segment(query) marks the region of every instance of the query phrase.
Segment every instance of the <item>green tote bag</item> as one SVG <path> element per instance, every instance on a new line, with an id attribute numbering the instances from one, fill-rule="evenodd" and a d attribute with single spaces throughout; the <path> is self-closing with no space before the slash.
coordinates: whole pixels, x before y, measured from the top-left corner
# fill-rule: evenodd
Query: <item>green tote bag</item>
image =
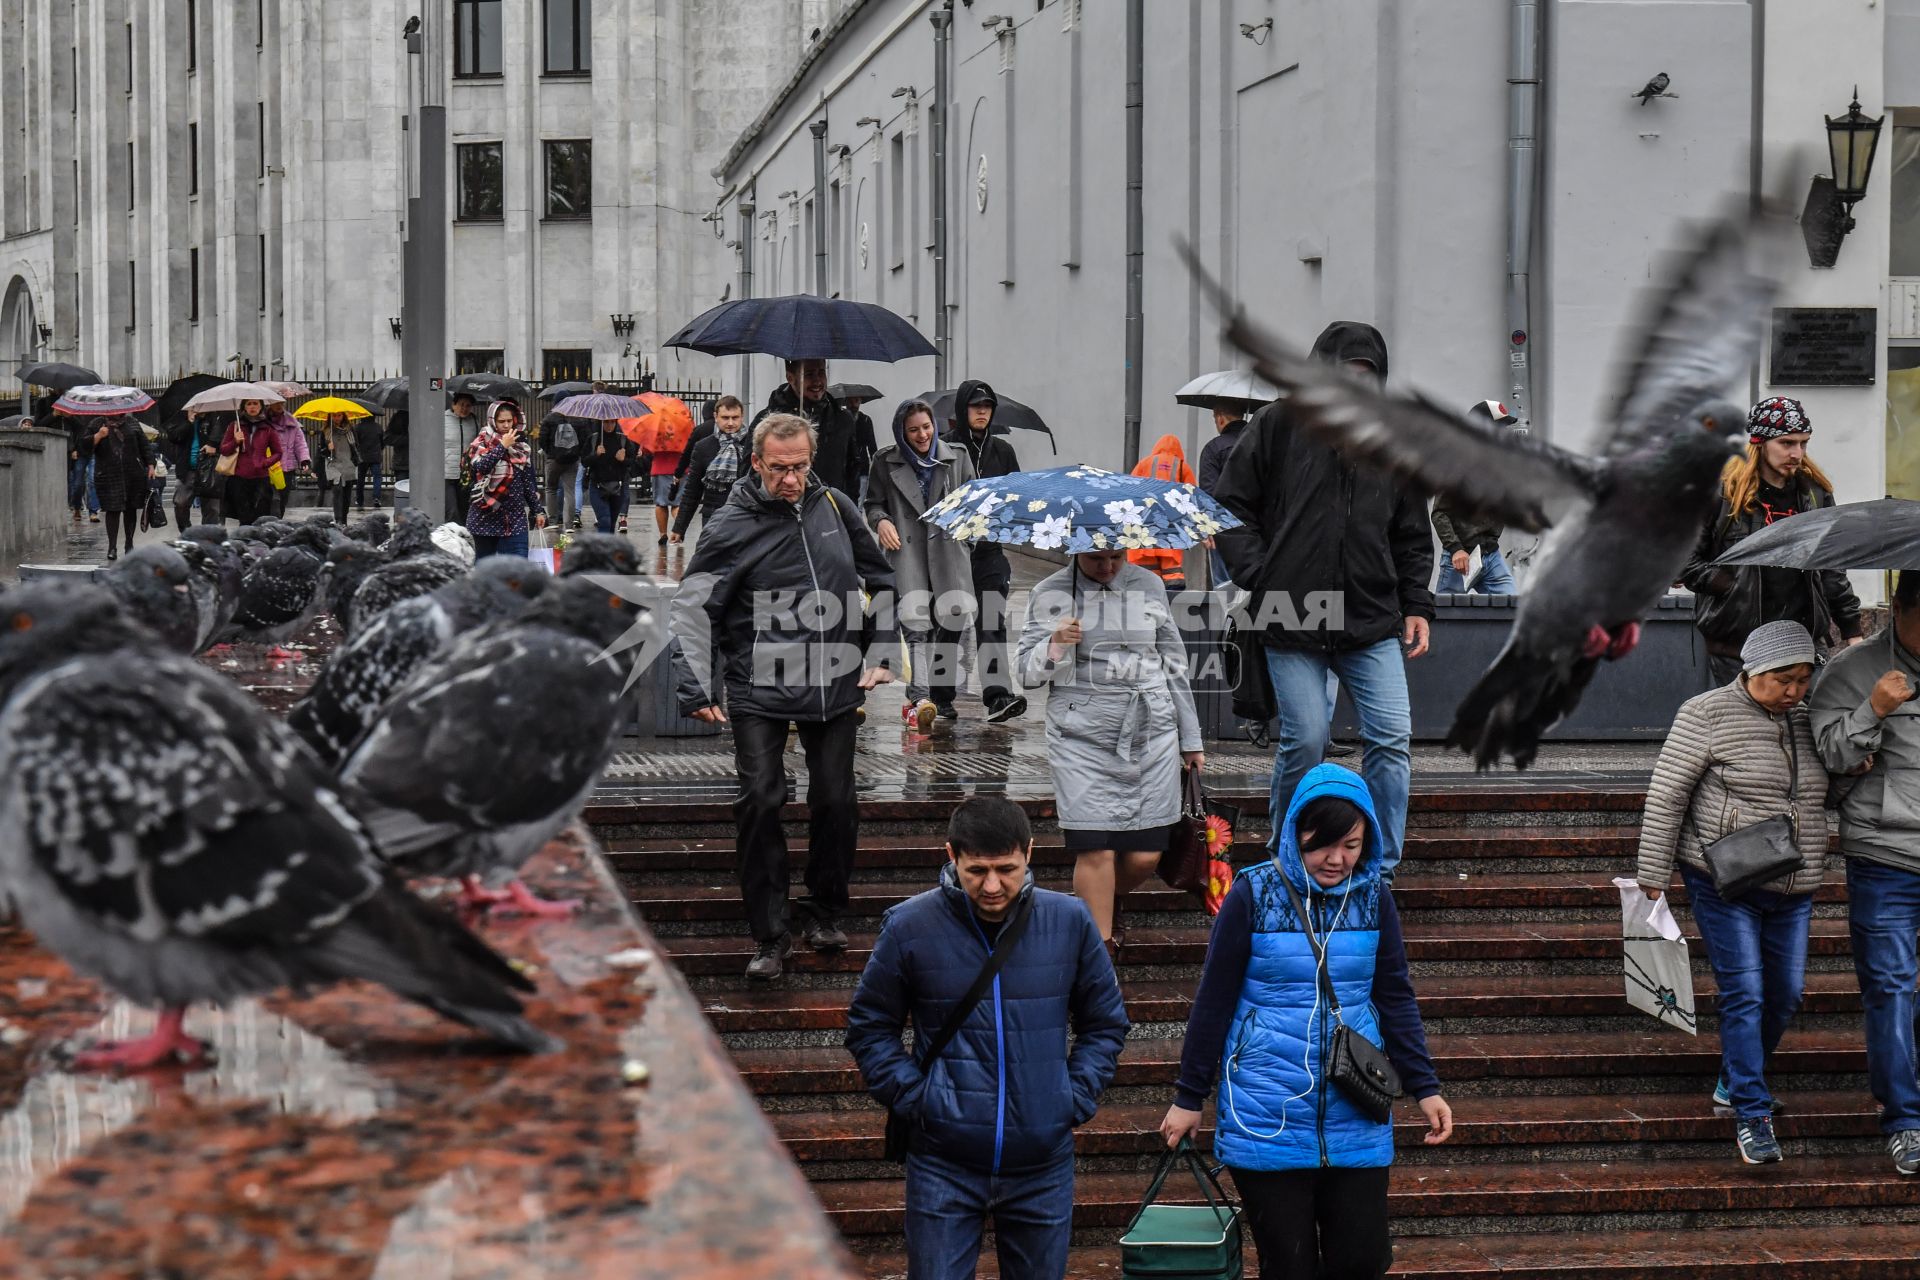
<path id="1" fill-rule="evenodd" d="M 1122 1276 L 1130 1280 L 1170 1277 L 1212 1280 L 1240 1280 L 1243 1274 L 1241 1210 L 1230 1202 L 1220 1185 L 1187 1140 L 1168 1151 L 1121 1241 Z M 1166 1178 L 1179 1161 L 1191 1171 L 1207 1203 L 1199 1205 L 1175 1205 L 1154 1203 Z"/>

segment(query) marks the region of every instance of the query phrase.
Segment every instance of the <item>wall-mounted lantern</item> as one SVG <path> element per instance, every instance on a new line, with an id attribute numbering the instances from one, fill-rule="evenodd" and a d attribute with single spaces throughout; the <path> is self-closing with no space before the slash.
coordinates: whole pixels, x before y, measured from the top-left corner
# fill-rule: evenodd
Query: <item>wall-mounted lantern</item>
<path id="1" fill-rule="evenodd" d="M 1829 269 L 1836 264 L 1841 242 L 1856 227 L 1851 208 L 1866 196 L 1877 146 L 1885 117 L 1869 117 L 1862 112 L 1856 85 L 1854 98 L 1845 116 L 1825 118 L 1833 176 L 1813 179 L 1802 217 L 1802 228 L 1812 267 Z"/>

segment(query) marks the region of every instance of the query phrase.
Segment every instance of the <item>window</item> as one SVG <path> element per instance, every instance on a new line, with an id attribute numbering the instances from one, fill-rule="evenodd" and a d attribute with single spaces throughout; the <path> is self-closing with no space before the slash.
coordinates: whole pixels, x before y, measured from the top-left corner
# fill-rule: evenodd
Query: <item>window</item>
<path id="1" fill-rule="evenodd" d="M 889 261 L 892 269 L 900 269 L 905 263 L 905 208 L 906 164 L 904 134 L 895 134 L 891 140 L 889 160 L 889 202 L 888 217 Z"/>
<path id="2" fill-rule="evenodd" d="M 264 48 L 265 40 L 265 25 L 264 0 L 256 0 L 256 48 Z"/>
<path id="3" fill-rule="evenodd" d="M 199 140 L 197 123 L 189 122 L 187 126 L 188 148 L 188 195 L 197 195 L 199 190 Z"/>
<path id="4" fill-rule="evenodd" d="M 187 47 L 187 71 L 192 74 L 197 68 L 197 0 L 186 0 L 185 7 Z"/>
<path id="5" fill-rule="evenodd" d="M 200 318 L 200 251 L 198 247 L 189 247 L 189 322 L 197 322 Z"/>
<path id="6" fill-rule="evenodd" d="M 591 217 L 592 199 L 591 164 L 591 142 L 586 140 L 550 141 L 545 144 L 546 166 L 546 216 L 551 219 L 586 219 Z"/>
<path id="7" fill-rule="evenodd" d="M 130 333 L 134 332 L 137 326 L 137 263 L 130 259 L 127 264 L 128 270 L 128 318 L 125 330 Z"/>
<path id="8" fill-rule="evenodd" d="M 126 76 L 126 91 L 130 96 L 134 91 L 134 75 L 135 47 L 134 24 L 130 22 L 125 24 L 127 57 Z"/>
<path id="9" fill-rule="evenodd" d="M 544 70 L 548 75 L 584 75 L 590 72 L 591 0 L 544 0 L 545 14 L 545 47 Z"/>
<path id="10" fill-rule="evenodd" d="M 257 103 L 258 175 L 264 178 L 267 168 L 267 133 L 265 115 L 265 105 L 263 101 Z"/>
<path id="11" fill-rule="evenodd" d="M 267 262 L 267 235 L 263 233 L 257 236 L 259 284 L 259 310 L 264 313 L 267 309 L 268 299 Z"/>
<path id="12" fill-rule="evenodd" d="M 1891 130 L 1891 174 L 1889 187 L 1891 195 L 1890 274 L 1896 276 L 1920 276 L 1920 127 L 1896 125 Z"/>
<path id="13" fill-rule="evenodd" d="M 456 349 L 454 353 L 455 374 L 489 373 L 504 374 L 504 351 L 500 349 Z"/>
<path id="14" fill-rule="evenodd" d="M 128 210 L 132 211 L 135 207 L 136 182 L 135 178 L 136 162 L 135 143 L 130 141 L 126 144 L 127 164 L 127 178 Z"/>
<path id="15" fill-rule="evenodd" d="M 502 142 L 458 144 L 456 148 L 458 192 L 456 218 L 461 221 L 498 221 L 503 217 L 502 173 Z"/>
<path id="16" fill-rule="evenodd" d="M 592 349 L 545 349 L 542 354 L 543 380 L 547 383 L 574 380 L 592 380 Z"/>
<path id="17" fill-rule="evenodd" d="M 77 115 L 79 95 L 79 87 L 78 54 L 77 47 L 71 51 L 71 76 L 72 94 L 70 106 L 70 114 Z"/>
<path id="18" fill-rule="evenodd" d="M 835 181 L 830 186 L 829 218 L 828 225 L 828 250 L 837 260 L 830 260 L 830 278 L 836 281 L 834 296 L 849 296 L 852 292 L 850 271 L 846 252 L 834 252 L 842 248 L 845 225 L 842 183 Z"/>
<path id="19" fill-rule="evenodd" d="M 502 25 L 500 0 L 455 0 L 454 12 L 455 76 L 460 77 L 498 76 L 502 74 Z"/>
<path id="20" fill-rule="evenodd" d="M 82 197 L 80 163 L 76 158 L 72 163 L 73 169 L 74 217 L 74 226 L 79 227 L 81 220 L 81 213 L 84 202 Z"/>

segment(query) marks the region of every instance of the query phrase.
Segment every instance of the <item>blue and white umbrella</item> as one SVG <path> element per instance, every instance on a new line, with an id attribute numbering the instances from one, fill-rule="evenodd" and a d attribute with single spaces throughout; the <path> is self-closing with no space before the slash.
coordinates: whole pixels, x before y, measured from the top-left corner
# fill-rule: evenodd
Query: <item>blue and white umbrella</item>
<path id="1" fill-rule="evenodd" d="M 1113 473 L 1092 466 L 1077 465 L 977 479 L 965 484 L 928 509 L 921 518 L 962 543 L 983 541 L 1073 553 L 1156 548 L 1184 550 L 1242 522 L 1194 485 Z"/>

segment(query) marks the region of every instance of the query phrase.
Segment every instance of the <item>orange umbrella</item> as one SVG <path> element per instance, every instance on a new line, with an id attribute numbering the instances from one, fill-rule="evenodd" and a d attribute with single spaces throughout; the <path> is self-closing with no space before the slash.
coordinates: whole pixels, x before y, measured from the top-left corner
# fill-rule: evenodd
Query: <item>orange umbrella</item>
<path id="1" fill-rule="evenodd" d="M 690 407 L 677 398 L 654 392 L 644 392 L 634 398 L 643 402 L 653 412 L 645 418 L 620 419 L 619 424 L 624 434 L 642 448 L 654 453 L 679 453 L 686 449 L 694 428 L 694 418 Z"/>

